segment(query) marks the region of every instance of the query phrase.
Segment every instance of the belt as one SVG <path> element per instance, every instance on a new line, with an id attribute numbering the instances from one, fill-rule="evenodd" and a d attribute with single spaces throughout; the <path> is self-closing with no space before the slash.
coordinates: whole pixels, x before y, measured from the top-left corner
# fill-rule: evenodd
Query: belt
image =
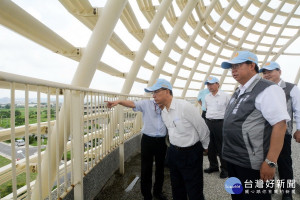
<path id="1" fill-rule="evenodd" d="M 150 139 L 165 139 L 166 136 L 158 137 L 159 136 L 155 137 L 156 136 L 150 136 L 144 133 L 143 132 L 143 136 Z"/>
<path id="2" fill-rule="evenodd" d="M 174 145 L 171 144 L 169 145 L 177 150 L 183 151 L 186 150 L 190 150 L 194 148 L 195 147 L 200 144 L 200 141 L 199 141 L 194 144 L 194 145 L 186 147 L 181 147 Z"/>
<path id="3" fill-rule="evenodd" d="M 207 118 L 208 121 L 215 122 L 219 122 L 225 120 L 223 119 L 209 119 Z"/>

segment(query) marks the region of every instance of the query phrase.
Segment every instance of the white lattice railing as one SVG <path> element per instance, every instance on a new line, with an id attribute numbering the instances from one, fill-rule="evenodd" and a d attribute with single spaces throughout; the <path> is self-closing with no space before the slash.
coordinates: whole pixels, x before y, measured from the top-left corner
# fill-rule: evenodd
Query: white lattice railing
<path id="1" fill-rule="evenodd" d="M 2 199 L 21 199 L 25 197 L 29 199 L 43 199 L 49 196 L 55 190 L 55 198 L 63 198 L 73 186 L 75 194 L 82 195 L 82 178 L 98 163 L 116 147 L 123 148 L 124 141 L 139 133 L 142 126 L 141 113 L 135 113 L 130 109 L 120 106 L 110 109 L 106 108 L 106 101 L 120 99 L 140 100 L 144 97 L 110 93 L 67 85 L 0 72 L 0 92 L 10 93 L 10 110 L 10 117 L 6 117 L 10 122 L 10 128 L 0 130 L 0 142 L 11 140 L 5 144 L 5 149 L 9 150 L 6 156 L 10 160 L 8 164 L 0 168 L 0 185 L 4 187 L 8 182 L 12 182 L 12 193 L 4 196 L 0 194 Z M 15 139 L 25 139 L 25 147 L 17 147 Z M 35 148 L 28 143 L 33 134 L 37 139 Z M 19 176 L 25 176 L 25 185 L 20 185 Z M 124 161 L 124 154 L 120 153 L 120 160 Z M 1 123 L 6 118 L 1 117 Z M 42 143 L 47 140 L 47 144 Z M 122 162 L 120 166 L 122 172 Z"/>

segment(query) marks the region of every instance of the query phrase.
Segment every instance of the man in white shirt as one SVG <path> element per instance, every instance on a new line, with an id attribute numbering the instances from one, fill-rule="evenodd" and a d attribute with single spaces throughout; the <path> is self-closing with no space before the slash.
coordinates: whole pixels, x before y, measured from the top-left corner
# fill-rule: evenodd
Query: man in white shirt
<path id="1" fill-rule="evenodd" d="M 162 118 L 168 130 L 170 142 L 170 146 L 168 151 L 170 172 L 173 198 L 175 200 L 200 200 L 204 200 L 203 189 L 203 149 L 208 149 L 209 139 L 209 130 L 199 112 L 193 105 L 186 101 L 173 98 L 172 90 L 161 90 L 162 85 L 156 83 L 151 87 L 145 88 L 145 92 L 151 92 L 156 103 L 164 106 L 162 113 Z M 165 80 L 165 85 L 171 84 Z"/>
<path id="2" fill-rule="evenodd" d="M 207 109 L 206 114 L 206 123 L 210 131 L 210 143 L 208 149 L 209 168 L 205 169 L 204 172 L 207 173 L 217 172 L 219 171 L 217 155 L 219 156 L 220 160 L 220 170 L 221 168 L 220 178 L 228 178 L 227 166 L 226 162 L 222 158 L 221 152 L 222 148 L 222 137 L 223 122 L 225 110 L 228 104 L 230 99 L 230 95 L 220 90 L 219 89 L 219 80 L 215 77 L 209 76 L 205 83 L 209 89 L 210 93 L 206 95 L 205 100 L 205 104 Z"/>
<path id="3" fill-rule="evenodd" d="M 281 189 L 282 195 L 282 200 L 292 200 L 292 193 L 295 188 L 289 187 L 288 184 L 288 180 L 293 180 L 293 173 L 291 151 L 291 141 L 293 132 L 293 119 L 295 116 L 296 125 L 296 129 L 294 135 L 300 134 L 300 91 L 298 87 L 294 84 L 284 81 L 280 78 L 281 74 L 281 70 L 279 64 L 272 61 L 264 63 L 266 64 L 258 71 L 263 74 L 263 78 L 271 81 L 275 83 L 281 87 L 284 91 L 286 96 L 287 104 L 287 110 L 290 116 L 291 120 L 287 125 L 287 130 L 285 135 L 283 147 L 279 156 L 278 161 L 278 167 L 279 177 L 283 184 Z"/>
<path id="4" fill-rule="evenodd" d="M 248 51 L 238 51 L 235 55 L 232 60 L 221 63 L 222 69 L 231 69 L 233 78 L 241 84 L 234 93 L 225 111 L 223 127 L 223 145 L 222 154 L 223 158 L 227 163 L 229 177 L 235 177 L 239 179 L 243 188 L 233 191 L 231 196 L 233 200 L 251 200 L 255 199 L 264 200 L 271 200 L 272 187 L 269 183 L 273 180 L 275 173 L 277 164 L 277 160 L 282 148 L 287 125 L 286 122 L 290 121 L 290 117 L 287 112 L 286 99 L 283 90 L 277 85 L 271 82 L 261 78 L 258 74 L 258 60 L 256 55 Z M 248 187 L 249 183 L 254 185 L 260 181 L 260 178 L 263 182 L 262 187 Z"/>

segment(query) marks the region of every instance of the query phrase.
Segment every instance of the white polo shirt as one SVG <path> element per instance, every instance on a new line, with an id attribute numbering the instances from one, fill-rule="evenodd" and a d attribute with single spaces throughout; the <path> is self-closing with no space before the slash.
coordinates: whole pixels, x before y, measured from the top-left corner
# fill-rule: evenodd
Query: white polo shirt
<path id="1" fill-rule="evenodd" d="M 168 130 L 169 138 L 171 144 L 181 147 L 188 147 L 193 145 L 199 141 L 201 142 L 204 149 L 207 149 L 210 140 L 209 137 L 209 130 L 203 119 L 200 114 L 197 108 L 190 103 L 186 101 L 173 98 L 170 107 L 168 111 L 165 107 L 162 113 L 162 118 Z"/>
<path id="2" fill-rule="evenodd" d="M 270 124 L 272 126 L 279 122 L 283 120 L 286 120 L 286 122 L 290 121 L 290 117 L 287 111 L 286 99 L 285 94 L 282 88 L 275 84 L 270 86 L 265 89 L 259 94 L 257 96 L 255 100 L 255 106 L 257 110 L 261 111 L 261 112 L 264 117 Z M 252 83 L 255 79 L 256 76 L 260 75 L 256 74 L 243 86 L 239 86 L 240 91 L 239 95 L 243 94 L 246 90 Z"/>

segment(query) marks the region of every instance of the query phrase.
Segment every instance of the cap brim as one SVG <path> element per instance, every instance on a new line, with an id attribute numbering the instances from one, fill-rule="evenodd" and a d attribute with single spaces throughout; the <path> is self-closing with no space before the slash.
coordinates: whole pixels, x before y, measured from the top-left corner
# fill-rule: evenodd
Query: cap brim
<path id="1" fill-rule="evenodd" d="M 160 88 L 154 86 L 150 87 L 144 88 L 144 91 L 148 93 L 152 92 L 156 90 L 160 89 Z"/>
<path id="2" fill-rule="evenodd" d="M 221 65 L 221 66 L 223 69 L 227 69 L 231 68 L 232 63 L 227 62 L 223 62 Z"/>
<path id="3" fill-rule="evenodd" d="M 269 67 L 271 68 L 266 67 L 265 68 L 261 68 L 259 71 L 259 73 L 263 72 L 265 70 L 272 71 L 277 69 L 281 69 L 280 68 L 274 67 Z"/>

